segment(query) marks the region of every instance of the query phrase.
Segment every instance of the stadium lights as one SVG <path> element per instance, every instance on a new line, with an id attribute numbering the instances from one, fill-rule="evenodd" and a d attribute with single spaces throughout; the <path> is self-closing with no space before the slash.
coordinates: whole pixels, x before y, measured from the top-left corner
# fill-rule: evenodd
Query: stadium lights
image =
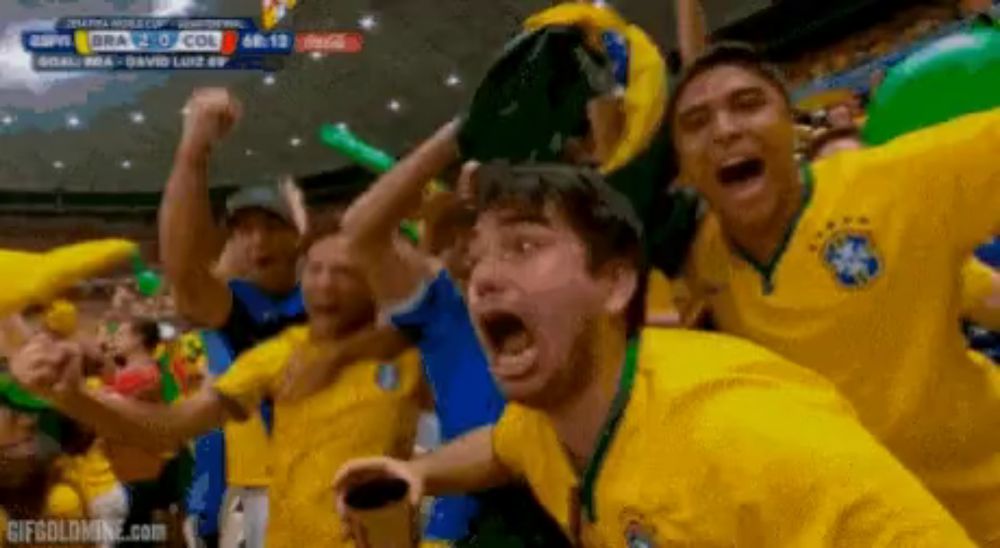
<path id="1" fill-rule="evenodd" d="M 378 24 L 376 19 L 373 15 L 367 14 L 369 15 L 365 15 L 359 19 L 359 25 L 362 29 L 367 30 L 372 30 Z"/>
<path id="2" fill-rule="evenodd" d="M 67 126 L 71 128 L 75 128 L 79 127 L 80 123 L 81 123 L 79 117 L 71 114 L 72 115 L 67 116 L 66 120 Z"/>

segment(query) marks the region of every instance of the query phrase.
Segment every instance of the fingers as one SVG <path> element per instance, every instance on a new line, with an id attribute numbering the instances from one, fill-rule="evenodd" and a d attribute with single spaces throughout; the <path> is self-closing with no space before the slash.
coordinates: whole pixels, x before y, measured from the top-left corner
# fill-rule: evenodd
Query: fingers
<path id="1" fill-rule="evenodd" d="M 459 178 L 457 186 L 457 192 L 460 198 L 467 201 L 473 199 L 475 195 L 475 175 L 481 164 L 476 161 L 468 161 L 463 166 Z"/>
<path id="2" fill-rule="evenodd" d="M 16 354 L 11 362 L 11 372 L 19 383 L 32 390 L 45 394 L 49 393 L 61 376 L 64 364 L 68 357 L 66 347 L 55 343 L 50 337 L 42 335 L 34 337 Z"/>

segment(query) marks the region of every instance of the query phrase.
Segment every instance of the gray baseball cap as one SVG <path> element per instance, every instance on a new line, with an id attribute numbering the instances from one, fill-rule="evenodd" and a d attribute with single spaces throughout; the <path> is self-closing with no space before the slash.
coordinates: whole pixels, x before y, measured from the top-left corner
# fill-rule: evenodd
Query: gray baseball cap
<path id="1" fill-rule="evenodd" d="M 260 185 L 241 188 L 227 198 L 225 215 L 227 223 L 238 213 L 245 210 L 256 209 L 271 213 L 284 221 L 290 226 L 295 227 L 293 215 L 290 207 L 285 198 L 279 191 L 276 185 Z"/>

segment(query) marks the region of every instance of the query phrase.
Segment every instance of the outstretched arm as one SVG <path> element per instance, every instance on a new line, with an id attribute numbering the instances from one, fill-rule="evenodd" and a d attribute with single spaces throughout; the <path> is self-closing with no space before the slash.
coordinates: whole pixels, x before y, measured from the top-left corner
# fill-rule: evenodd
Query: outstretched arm
<path id="1" fill-rule="evenodd" d="M 212 150 L 236 122 L 240 115 L 240 106 L 227 90 L 218 88 L 196 90 L 188 102 L 183 134 L 175 156 L 174 164 L 164 192 L 159 214 L 159 230 L 160 246 L 165 271 L 173 286 L 176 305 L 180 313 L 192 321 L 203 326 L 216 327 L 222 326 L 228 317 L 232 303 L 230 293 L 224 282 L 213 276 L 212 268 L 221 248 L 221 236 L 213 220 L 208 190 L 208 166 Z"/>
<path id="2" fill-rule="evenodd" d="M 226 417 L 222 400 L 211 387 L 207 386 L 192 397 L 171 405 L 150 403 L 124 398 L 108 392 L 88 389 L 68 397 L 61 398 L 57 404 L 61 411 L 79 421 L 91 425 L 100 435 L 153 451 L 165 451 L 174 450 L 188 440 L 223 424 Z"/>
<path id="3" fill-rule="evenodd" d="M 509 483 L 513 478 L 512 473 L 500 461 L 493 449 L 493 427 L 482 427 L 445 445 L 439 449 L 414 460 L 412 464 L 424 481 L 427 494 L 433 496 L 479 492 Z"/>
<path id="4" fill-rule="evenodd" d="M 34 338 L 17 353 L 10 362 L 11 372 L 21 385 L 49 400 L 62 412 L 76 420 L 92 427 L 101 435 L 155 451 L 175 449 L 186 440 L 221 424 L 225 419 L 222 398 L 211 389 L 206 389 L 194 397 L 172 406 L 134 401 L 111 393 L 86 388 L 83 381 L 84 348 L 78 343 L 69 341 L 57 341 L 43 335 Z"/>
<path id="5" fill-rule="evenodd" d="M 334 480 L 334 488 L 343 506 L 343 496 L 354 487 L 376 478 L 393 477 L 404 480 L 409 484 L 411 501 L 417 505 L 423 496 L 435 496 L 479 492 L 508 483 L 512 478 L 511 472 L 501 464 L 493 450 L 492 441 L 492 427 L 482 427 L 430 453 L 411 461 L 404 461 L 383 457 L 377 457 L 352 460 L 341 467 Z"/>

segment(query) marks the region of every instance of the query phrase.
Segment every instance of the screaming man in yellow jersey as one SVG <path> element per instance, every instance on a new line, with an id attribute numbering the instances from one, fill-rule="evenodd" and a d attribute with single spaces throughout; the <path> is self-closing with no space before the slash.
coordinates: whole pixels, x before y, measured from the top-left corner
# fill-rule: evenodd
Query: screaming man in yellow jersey
<path id="1" fill-rule="evenodd" d="M 863 424 L 904 463 L 980 542 L 1000 543 L 1000 373 L 987 359 L 967 350 L 959 328 L 964 266 L 976 245 L 1000 232 L 1000 109 L 968 116 L 904 136 L 884 146 L 838 155 L 807 168 L 804 201 L 781 250 L 769 265 L 756 264 L 730 246 L 715 218 L 705 223 L 688 261 L 688 287 L 709 302 L 716 323 L 723 332 L 745 337 L 827 377 L 853 403 Z"/>
<path id="2" fill-rule="evenodd" d="M 960 527 L 914 477 L 858 423 L 850 406 L 827 381 L 757 346 L 732 337 L 679 330 L 648 329 L 643 333 L 637 359 L 626 360 L 616 398 L 597 449 L 581 477 L 577 476 L 552 423 L 542 412 L 511 402 L 493 432 L 493 451 L 504 466 L 530 484 L 537 498 L 578 545 L 593 547 L 697 546 L 960 547 L 972 545 Z"/>
<path id="3" fill-rule="evenodd" d="M 351 458 L 376 455 L 409 456 L 412 451 L 420 407 L 419 392 L 421 373 L 415 354 L 407 353 L 392 363 L 361 361 L 344 367 L 332 384 L 313 395 L 292 401 L 276 400 L 270 450 L 269 516 L 267 545 L 272 547 L 339 546 L 342 541 L 341 527 L 330 482 L 339 466 Z M 251 416 L 262 400 L 277 391 L 296 349 L 307 343 L 307 327 L 295 327 L 243 354 L 214 385 L 217 392 L 234 405 L 237 416 Z"/>

